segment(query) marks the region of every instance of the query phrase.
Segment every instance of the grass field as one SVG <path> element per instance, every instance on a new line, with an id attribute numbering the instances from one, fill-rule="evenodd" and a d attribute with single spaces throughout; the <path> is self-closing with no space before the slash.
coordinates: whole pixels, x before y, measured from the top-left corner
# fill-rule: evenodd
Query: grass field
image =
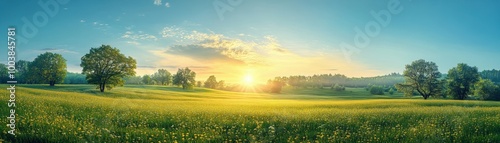
<path id="1" fill-rule="evenodd" d="M 45 85 L 16 85 L 16 101 L 17 133 L 15 137 L 6 133 L 10 129 L 4 125 L 0 126 L 2 142 L 176 142 L 375 142 L 500 142 L 500 102 L 479 101 L 433 100 L 424 100 L 420 98 L 408 99 L 399 94 L 378 96 L 371 95 L 363 89 L 348 89 L 342 92 L 338 92 L 327 89 L 284 89 L 283 94 L 241 93 L 198 88 L 191 91 L 185 91 L 176 87 L 152 86 L 125 86 L 101 93 L 92 85 L 59 85 L 52 87 Z M 9 109 L 6 104 L 2 104 L 0 110 L 3 123 L 7 124 L 5 117 L 9 116 Z M 0 90 L 0 101 L 7 103 L 9 94 L 7 90 Z M 2 85 L 4 89 L 8 86 Z"/>

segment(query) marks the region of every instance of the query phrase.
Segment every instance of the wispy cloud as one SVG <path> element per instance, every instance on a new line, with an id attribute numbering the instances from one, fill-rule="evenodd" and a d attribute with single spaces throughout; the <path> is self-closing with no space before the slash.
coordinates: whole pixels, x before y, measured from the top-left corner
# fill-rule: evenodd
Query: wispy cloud
<path id="1" fill-rule="evenodd" d="M 121 37 L 121 38 L 128 39 L 134 41 L 134 42 L 130 44 L 137 44 L 139 43 L 138 40 L 151 40 L 155 41 L 159 39 L 156 36 L 148 34 L 143 33 L 142 31 L 138 31 L 137 33 L 132 31 L 126 31 Z"/>

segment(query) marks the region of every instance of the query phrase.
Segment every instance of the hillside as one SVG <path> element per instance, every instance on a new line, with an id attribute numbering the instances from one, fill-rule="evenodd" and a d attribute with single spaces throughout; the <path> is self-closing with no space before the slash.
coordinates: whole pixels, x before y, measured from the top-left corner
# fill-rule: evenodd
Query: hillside
<path id="1" fill-rule="evenodd" d="M 332 142 L 338 141 L 359 142 L 472 142 L 477 141 L 496 142 L 500 141 L 500 102 L 440 100 L 406 99 L 400 95 L 388 96 L 373 96 L 363 89 L 346 89 L 347 94 L 341 93 L 335 94 L 332 90 L 317 91 L 285 89 L 283 94 L 238 93 L 200 88 L 190 91 L 185 91 L 176 87 L 148 86 L 125 86 L 102 93 L 88 85 L 63 85 L 52 87 L 41 85 L 18 85 L 17 93 L 16 122 L 18 133 L 16 137 L 7 136 L 5 132 L 0 136 L 4 141 L 27 142 L 84 142 L 88 141 L 101 142 L 210 142 L 262 142 L 270 141 L 281 142 L 305 142 L 309 141 Z M 8 116 L 7 108 L 0 108 L 1 116 Z M 8 96 L 1 96 L 0 100 L 6 101 Z M 7 131 L 7 126 L 1 126 L 0 130 Z M 1 94 L 7 94 L 8 90 L 2 90 Z"/>

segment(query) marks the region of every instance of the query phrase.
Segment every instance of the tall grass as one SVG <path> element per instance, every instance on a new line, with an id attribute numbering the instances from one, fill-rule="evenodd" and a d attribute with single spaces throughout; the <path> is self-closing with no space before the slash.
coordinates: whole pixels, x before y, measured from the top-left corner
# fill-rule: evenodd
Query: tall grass
<path id="1" fill-rule="evenodd" d="M 379 99 L 360 89 L 349 89 L 343 93 L 322 94 L 321 92 L 304 94 L 299 92 L 292 93 L 287 91 L 283 94 L 238 93 L 206 89 L 196 89 L 192 91 L 182 91 L 175 87 L 147 86 L 128 86 L 101 93 L 97 92 L 92 86 L 82 85 L 61 85 L 57 87 L 48 87 L 41 85 L 18 85 L 17 92 L 17 135 L 14 137 L 7 134 L 8 127 L 2 124 L 0 128 L 3 132 L 0 137 L 6 142 L 317 142 L 486 142 L 500 142 L 500 102 L 439 100 L 403 99 Z M 6 104 L 1 104 L 0 115 L 7 118 L 9 112 Z M 352 91 L 354 95 L 374 99 L 355 100 L 345 97 Z M 0 101 L 8 101 L 7 90 L 0 90 Z"/>

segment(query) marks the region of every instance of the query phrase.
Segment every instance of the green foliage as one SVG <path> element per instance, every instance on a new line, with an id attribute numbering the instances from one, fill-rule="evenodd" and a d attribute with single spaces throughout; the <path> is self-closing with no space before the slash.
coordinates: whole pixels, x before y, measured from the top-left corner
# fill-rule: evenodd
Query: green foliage
<path id="1" fill-rule="evenodd" d="M 494 83 L 500 84 L 500 70 L 492 69 L 494 70 L 485 70 L 481 72 L 480 71 L 480 76 L 484 79 L 488 79 L 492 81 Z"/>
<path id="2" fill-rule="evenodd" d="M 160 69 L 155 73 L 151 76 L 152 81 L 153 80 L 156 81 L 157 84 L 164 85 L 170 85 L 172 82 L 172 76 L 170 72 L 169 72 L 165 69 Z"/>
<path id="3" fill-rule="evenodd" d="M 373 85 L 375 86 L 371 86 L 369 91 L 370 91 L 371 94 L 376 95 L 384 95 L 384 88 L 381 86 Z"/>
<path id="4" fill-rule="evenodd" d="M 201 81 L 197 81 L 196 87 L 202 87 L 202 82 Z"/>
<path id="5" fill-rule="evenodd" d="M 474 84 L 474 94 L 482 100 L 494 100 L 497 92 L 499 89 L 500 88 L 491 81 L 492 80 L 486 79 L 480 79 L 479 81 Z"/>
<path id="6" fill-rule="evenodd" d="M 131 76 L 135 75 L 136 64 L 136 60 L 131 57 L 127 57 L 120 53 L 119 49 L 113 48 L 109 45 L 103 45 L 98 48 L 91 48 L 89 53 L 88 53 L 81 58 L 81 62 L 80 66 L 83 67 L 82 73 L 86 75 L 87 82 L 93 84 L 97 84 L 100 91 L 103 92 L 107 88 L 108 90 L 116 86 L 122 86 L 124 82 L 123 78 L 127 76 Z"/>
<path id="7" fill-rule="evenodd" d="M 31 63 L 33 63 L 30 61 L 21 60 L 17 61 L 15 66 L 16 68 L 16 73 L 15 73 L 18 83 L 22 83 L 26 84 L 31 83 L 36 83 L 35 80 L 36 75 L 30 72 L 29 68 Z M 65 79 L 66 80 L 67 76 Z"/>
<path id="8" fill-rule="evenodd" d="M 193 70 L 192 72 L 187 66 L 185 69 L 178 69 L 177 73 L 173 76 L 173 84 L 178 86 L 182 86 L 183 89 L 193 89 L 194 83 L 195 85 L 196 79 L 195 81 L 196 74 Z"/>
<path id="9" fill-rule="evenodd" d="M 61 54 L 47 52 L 38 56 L 37 56 L 31 64 L 28 64 L 30 73 L 28 74 L 33 74 L 34 76 L 29 78 L 32 78 L 38 82 L 36 83 L 47 83 L 51 86 L 53 86 L 57 83 L 59 83 L 63 82 L 66 75 L 66 61 L 62 56 Z"/>
<path id="10" fill-rule="evenodd" d="M 85 75 L 78 73 L 67 72 L 66 76 L 64 80 L 64 84 L 87 84 L 86 77 Z"/>
<path id="11" fill-rule="evenodd" d="M 459 63 L 457 66 L 449 70 L 448 73 L 447 77 L 448 83 L 447 82 L 448 89 L 448 93 L 454 97 L 456 99 L 463 100 L 467 98 L 468 96 L 472 91 L 471 89 L 476 82 L 479 81 L 480 78 L 477 67 L 473 67 L 469 66 L 468 65 L 463 63 Z"/>
<path id="12" fill-rule="evenodd" d="M 397 83 L 400 83 L 404 81 L 404 77 L 396 72 L 391 74 L 382 76 L 371 77 L 367 77 L 355 78 L 357 77 L 349 78 L 345 75 L 339 74 L 322 74 L 310 76 L 304 76 L 300 75 L 296 76 L 289 76 L 285 81 L 289 85 L 296 88 L 299 87 L 305 88 L 310 87 L 315 88 L 315 87 L 320 89 L 324 87 L 329 87 L 336 84 L 342 85 L 346 87 L 365 87 L 370 85 L 368 84 L 374 84 L 386 86 L 391 86 Z"/>
<path id="13" fill-rule="evenodd" d="M 335 90 L 336 91 L 345 91 L 345 87 L 338 84 L 336 84 L 332 86 L 331 89 Z"/>
<path id="14" fill-rule="evenodd" d="M 209 88 L 210 88 L 214 89 L 218 87 L 218 83 L 215 76 L 213 75 L 211 75 L 204 83 L 204 87 Z"/>
<path id="15" fill-rule="evenodd" d="M 391 96 L 392 95 L 394 94 L 394 89 L 392 88 L 390 88 L 388 92 Z"/>
<path id="16" fill-rule="evenodd" d="M 0 81 L 1 83 L 5 83 L 10 80 L 8 76 L 8 70 L 7 65 L 6 65 L 2 63 L 0 63 L 0 75 L 3 75 L 1 76 L 0 77 Z M 20 77 L 15 77 L 18 78 Z"/>
<path id="17" fill-rule="evenodd" d="M 144 83 L 142 81 L 142 77 L 140 76 L 127 76 L 123 78 L 125 84 L 140 84 Z"/>
<path id="18" fill-rule="evenodd" d="M 142 78 L 142 82 L 147 85 L 153 84 L 152 83 L 152 81 L 150 76 L 148 75 L 144 75 Z"/>
<path id="19" fill-rule="evenodd" d="M 432 96 L 436 97 L 440 95 L 443 89 L 442 87 L 442 83 L 438 80 L 441 76 L 441 74 L 438 70 L 438 66 L 433 62 L 428 62 L 422 59 L 414 61 L 409 65 L 406 65 L 404 73 L 405 79 L 405 83 L 397 84 L 398 90 L 403 91 L 405 95 L 409 95 L 409 93 L 413 93 L 413 91 L 417 91 L 420 95 L 426 99 Z"/>

